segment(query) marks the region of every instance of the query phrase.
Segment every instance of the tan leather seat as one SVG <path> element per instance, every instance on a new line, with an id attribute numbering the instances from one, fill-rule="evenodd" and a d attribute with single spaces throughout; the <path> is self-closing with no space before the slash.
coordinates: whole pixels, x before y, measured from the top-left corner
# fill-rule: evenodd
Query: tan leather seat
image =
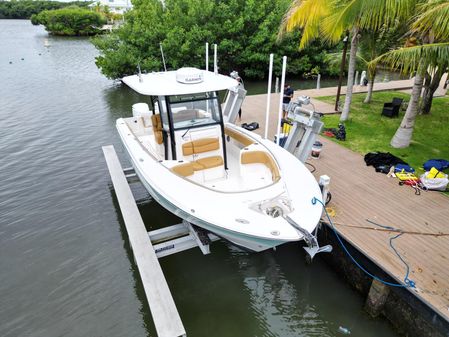
<path id="1" fill-rule="evenodd" d="M 209 138 L 202 138 L 192 141 L 184 143 L 182 146 L 183 155 L 188 156 L 193 154 L 197 154 L 210 151 L 218 150 L 220 147 L 219 141 L 218 137 L 215 138 L 211 137 Z"/>
<path id="2" fill-rule="evenodd" d="M 175 166 L 171 168 L 172 171 L 178 175 L 185 177 L 189 176 L 194 174 L 194 167 L 195 167 L 192 163 L 188 162 L 186 163 L 180 164 Z"/>
<path id="3" fill-rule="evenodd" d="M 262 151 L 243 151 L 241 155 L 241 164 L 247 164 L 258 163 L 263 164 L 269 168 L 272 174 L 272 179 L 274 183 L 280 179 L 280 174 L 277 166 L 274 160 L 270 154 L 266 152 Z"/>
<path id="4" fill-rule="evenodd" d="M 153 131 L 157 144 L 162 144 L 163 142 L 162 126 L 161 119 L 159 114 L 155 114 L 157 115 L 152 115 L 151 118 L 153 129 Z"/>
<path id="5" fill-rule="evenodd" d="M 225 134 L 240 143 L 244 146 L 248 146 L 254 143 L 254 141 L 245 135 L 241 133 L 229 128 L 225 128 Z"/>
<path id="6" fill-rule="evenodd" d="M 210 156 L 212 157 L 207 157 L 199 159 L 194 162 L 195 163 L 202 166 L 204 168 L 202 169 L 207 169 L 217 167 L 223 165 L 224 162 L 222 156 Z"/>
<path id="7" fill-rule="evenodd" d="M 208 169 L 221 166 L 224 162 L 222 156 L 212 156 L 210 157 L 202 158 L 197 160 L 193 162 L 188 162 L 176 165 L 171 168 L 173 172 L 184 177 L 186 177 L 194 174 L 195 171 L 199 171 Z"/>

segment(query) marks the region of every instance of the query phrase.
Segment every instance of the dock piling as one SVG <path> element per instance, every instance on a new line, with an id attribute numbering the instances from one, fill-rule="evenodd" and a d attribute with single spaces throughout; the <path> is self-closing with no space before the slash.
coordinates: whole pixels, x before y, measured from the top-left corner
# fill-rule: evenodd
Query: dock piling
<path id="1" fill-rule="evenodd" d="M 387 300 L 390 290 L 389 286 L 382 283 L 377 280 L 373 279 L 367 298 L 365 305 L 365 309 L 368 313 L 368 314 L 374 318 L 378 316 L 380 313 Z"/>

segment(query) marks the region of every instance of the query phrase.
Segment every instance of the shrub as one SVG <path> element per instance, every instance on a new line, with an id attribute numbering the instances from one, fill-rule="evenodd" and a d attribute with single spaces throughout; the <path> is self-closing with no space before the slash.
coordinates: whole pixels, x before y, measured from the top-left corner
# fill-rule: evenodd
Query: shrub
<path id="1" fill-rule="evenodd" d="M 40 24 L 45 26 L 46 30 L 53 34 L 58 35 L 72 36 L 91 35 L 99 33 L 102 25 L 106 23 L 106 19 L 100 14 L 87 9 L 86 9 L 73 6 L 55 10 L 46 10 L 32 16 L 31 21 L 35 26 Z"/>

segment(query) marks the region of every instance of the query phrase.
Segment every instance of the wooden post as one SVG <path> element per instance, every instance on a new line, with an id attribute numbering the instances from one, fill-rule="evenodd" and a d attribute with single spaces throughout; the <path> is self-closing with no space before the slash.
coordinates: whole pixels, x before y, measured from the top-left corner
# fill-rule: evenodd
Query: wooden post
<path id="1" fill-rule="evenodd" d="M 377 317 L 381 311 L 388 297 L 390 290 L 388 286 L 376 280 L 373 280 L 368 295 L 365 305 L 365 309 L 371 317 Z"/>

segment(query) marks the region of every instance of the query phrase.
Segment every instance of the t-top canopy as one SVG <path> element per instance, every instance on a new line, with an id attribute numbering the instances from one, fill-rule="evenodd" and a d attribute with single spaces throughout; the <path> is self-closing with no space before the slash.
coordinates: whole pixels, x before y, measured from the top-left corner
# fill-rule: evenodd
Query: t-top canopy
<path id="1" fill-rule="evenodd" d="M 213 91 L 232 89 L 240 84 L 233 78 L 208 71 L 192 68 L 182 68 L 177 71 L 158 72 L 140 75 L 141 81 L 138 75 L 134 75 L 125 77 L 121 80 L 131 88 L 137 92 L 144 95 L 159 96 L 166 96 L 192 94 Z M 180 77 L 185 77 L 185 81 L 180 81 Z"/>

